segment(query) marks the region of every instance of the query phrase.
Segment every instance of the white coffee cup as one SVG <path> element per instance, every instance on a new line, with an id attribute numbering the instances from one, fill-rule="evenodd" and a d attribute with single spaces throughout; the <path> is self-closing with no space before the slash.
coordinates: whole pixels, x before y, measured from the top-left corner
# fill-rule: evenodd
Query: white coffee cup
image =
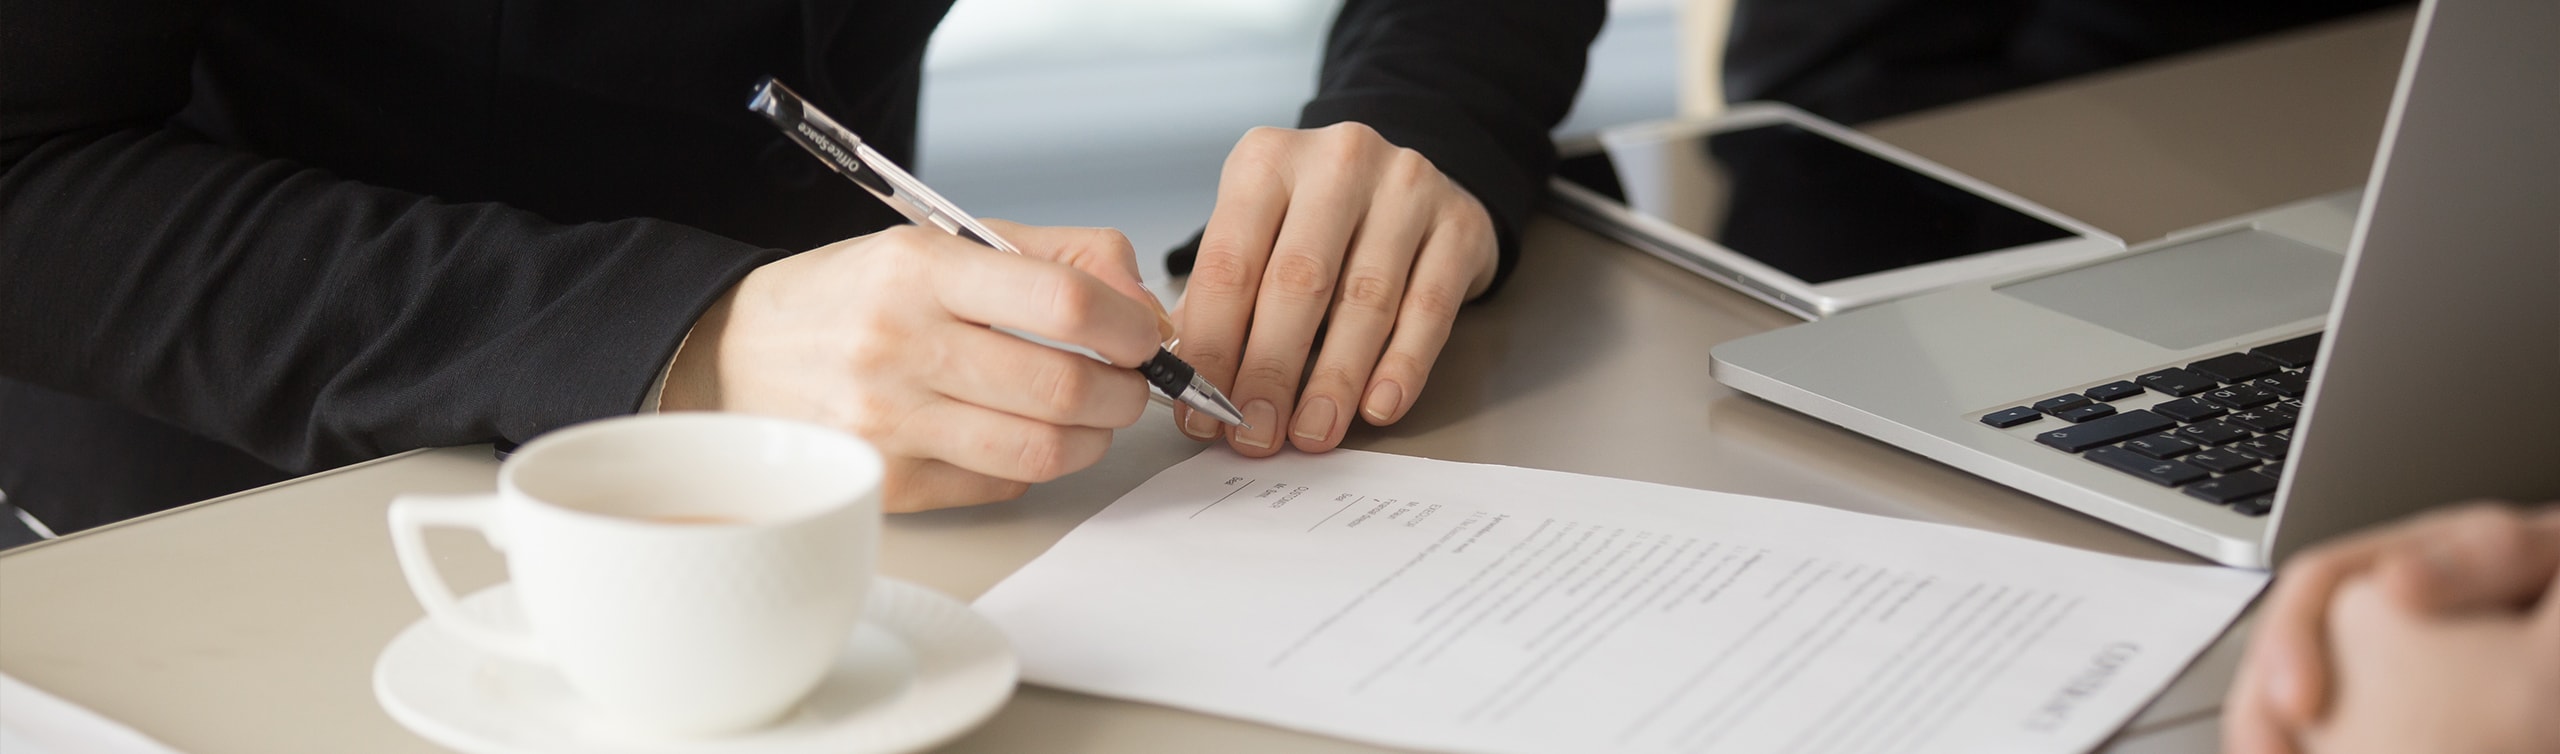
<path id="1" fill-rule="evenodd" d="M 882 460 L 868 444 L 849 434 L 811 424 L 733 414 L 681 413 L 608 419 L 558 430 L 527 444 L 502 465 L 495 495 L 400 497 L 390 507 L 390 526 L 401 569 L 432 621 L 449 635 L 494 655 L 555 667 L 582 698 L 636 734 L 703 737 L 755 728 L 782 716 L 821 679 L 859 619 L 873 575 L 879 529 Z M 466 615 L 431 561 L 421 531 L 433 525 L 478 529 L 503 553 L 530 632 L 501 629 Z"/>

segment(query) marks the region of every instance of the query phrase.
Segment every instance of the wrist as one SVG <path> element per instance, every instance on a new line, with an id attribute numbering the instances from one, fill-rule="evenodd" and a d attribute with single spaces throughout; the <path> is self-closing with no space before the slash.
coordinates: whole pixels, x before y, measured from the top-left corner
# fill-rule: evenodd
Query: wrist
<path id="1" fill-rule="evenodd" d="M 736 293 L 734 286 L 706 309 L 679 344 L 666 369 L 658 395 L 657 409 L 664 412 L 720 410 L 723 406 L 718 362 L 724 333 Z"/>

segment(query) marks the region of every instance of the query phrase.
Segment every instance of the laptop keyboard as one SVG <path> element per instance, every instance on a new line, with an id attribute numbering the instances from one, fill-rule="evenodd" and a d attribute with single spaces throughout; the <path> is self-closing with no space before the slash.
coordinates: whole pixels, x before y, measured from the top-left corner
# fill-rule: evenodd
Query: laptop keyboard
<path id="1" fill-rule="evenodd" d="M 1995 428 L 2034 431 L 2035 442 L 2229 509 L 2244 516 L 2263 516 L 2268 511 L 2288 455 L 2293 425 L 2298 417 L 2321 335 L 2314 333 L 2240 352 L 2226 354 L 1981 415 L 1980 421 Z"/>

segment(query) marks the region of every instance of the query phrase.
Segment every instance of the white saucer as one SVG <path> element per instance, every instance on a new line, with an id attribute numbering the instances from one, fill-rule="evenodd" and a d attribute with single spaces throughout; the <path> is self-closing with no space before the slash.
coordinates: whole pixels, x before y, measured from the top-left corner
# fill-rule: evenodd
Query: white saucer
<path id="1" fill-rule="evenodd" d="M 769 727 L 741 734 L 705 739 L 644 739 L 620 730 L 576 697 L 555 670 L 482 654 L 421 618 L 387 644 L 374 669 L 374 694 L 392 718 L 435 743 L 476 754 L 800 754 L 807 751 L 834 754 L 910 752 L 942 744 L 982 722 L 1009 698 L 1017 682 L 1018 661 L 999 629 L 961 603 L 914 584 L 883 578 L 874 582 L 862 620 L 830 673 L 796 711 Z M 464 598 L 462 607 L 503 627 L 521 627 L 523 618 L 510 586 L 502 583 Z"/>

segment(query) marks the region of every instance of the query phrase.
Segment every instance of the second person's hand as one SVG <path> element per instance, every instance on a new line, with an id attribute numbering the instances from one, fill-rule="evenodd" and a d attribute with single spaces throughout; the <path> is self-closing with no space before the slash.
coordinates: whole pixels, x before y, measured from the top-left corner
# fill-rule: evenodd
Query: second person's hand
<path id="1" fill-rule="evenodd" d="M 2223 714 L 2224 749 L 2232 754 L 2301 754 L 2299 739 L 2329 716 L 2336 693 L 2329 621 L 2336 593 L 2351 580 L 2370 579 L 2396 603 L 2414 611 L 2439 615 L 2507 611 L 2553 588 L 2554 570 L 2560 570 L 2560 505 L 2521 509 L 2499 504 L 2472 504 L 2431 512 L 2338 539 L 2294 556 L 2284 564 L 2272 589 L 2256 608 L 2257 619 Z"/>
<path id="2" fill-rule="evenodd" d="M 750 273 L 699 319 L 669 371 L 660 408 L 729 410 L 797 418 L 846 429 L 875 444 L 887 462 L 883 506 L 894 513 L 1017 498 L 1028 486 L 1089 466 L 1109 447 L 1111 430 L 1134 424 L 1145 410 L 1149 389 L 1139 373 L 994 331 L 997 325 L 1092 349 L 1117 364 L 1140 364 L 1154 355 L 1166 328 L 1164 314 L 1138 280 L 1132 249 L 1123 235 L 1107 229 L 1041 228 L 989 220 L 987 224 L 1026 252 L 1018 257 L 926 228 L 901 226 L 775 261 Z"/>
<path id="3" fill-rule="evenodd" d="M 1177 316 L 1182 337 L 1177 354 L 1227 391 L 1253 429 L 1223 427 L 1205 415 L 1177 409 L 1183 432 L 1196 439 L 1215 440 L 1223 432 L 1236 451 L 1255 457 L 1275 454 L 1283 441 L 1317 453 L 1338 446 L 1356 416 L 1376 426 L 1400 420 L 1417 399 L 1463 303 L 1489 287 L 1498 261 L 1496 233 L 1485 207 L 1417 152 L 1393 145 L 1364 124 L 1344 123 L 1311 130 L 1260 128 L 1248 133 L 1227 158 L 1213 210 Z"/>

